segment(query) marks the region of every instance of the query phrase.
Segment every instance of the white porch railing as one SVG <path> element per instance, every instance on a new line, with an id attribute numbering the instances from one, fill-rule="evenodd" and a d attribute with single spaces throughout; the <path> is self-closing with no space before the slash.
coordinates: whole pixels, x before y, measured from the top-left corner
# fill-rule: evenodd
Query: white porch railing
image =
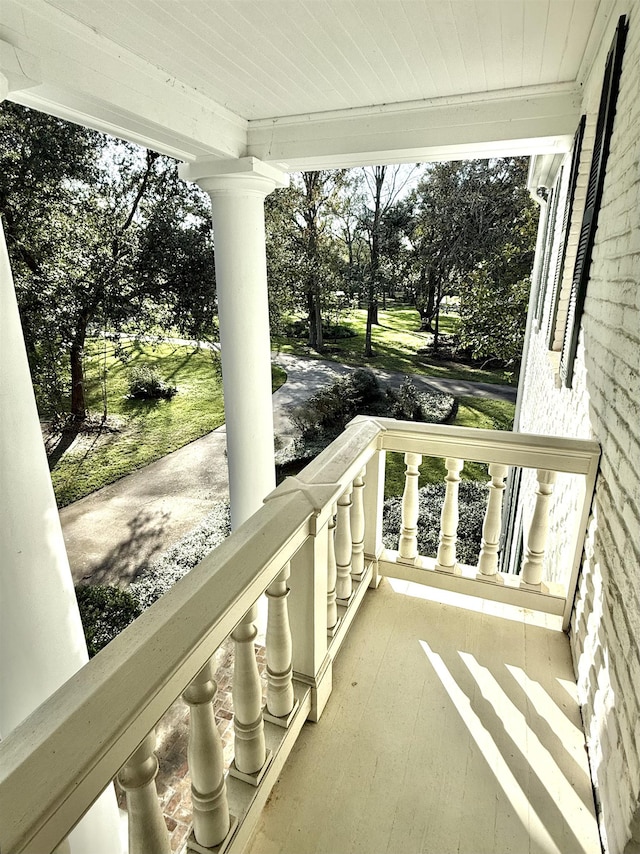
<path id="1" fill-rule="evenodd" d="M 154 726 L 180 694 L 191 710 L 191 740 L 188 753 L 194 807 L 191 846 L 194 850 L 241 851 L 306 718 L 317 721 L 331 691 L 332 663 L 368 587 L 376 587 L 382 573 L 564 615 L 565 625 L 570 611 L 599 457 L 597 443 L 517 434 L 359 418 L 297 478 L 289 478 L 266 499 L 264 507 L 60 689 L 0 744 L 0 850 L 9 854 L 52 851 L 115 776 L 128 795 L 130 852 L 170 852 L 170 846 L 155 790 L 156 767 Z M 236 671 L 234 694 L 244 706 L 240 739 L 264 741 L 263 766 L 225 774 L 212 705 L 216 689 L 210 664 L 214 652 L 232 631 L 244 637 L 243 618 L 265 590 L 269 601 L 267 640 L 267 708 L 254 710 L 242 680 L 253 680 L 253 663 L 247 659 Z M 536 469 L 538 486 L 532 505 L 522 576 L 502 576 L 496 572 L 504 481 L 511 465 Z M 479 567 L 461 567 L 456 564 L 457 486 L 463 459 L 489 463 L 488 497 Z M 549 515 L 554 513 L 552 488 L 555 472 L 566 472 L 578 478 L 578 512 L 566 545 L 567 589 L 546 586 L 541 576 Z M 447 476 L 438 554 L 430 558 L 417 555 L 417 469 L 422 455 L 446 458 Z M 385 550 L 381 542 L 385 451 L 404 451 L 407 471 L 398 551 Z"/>

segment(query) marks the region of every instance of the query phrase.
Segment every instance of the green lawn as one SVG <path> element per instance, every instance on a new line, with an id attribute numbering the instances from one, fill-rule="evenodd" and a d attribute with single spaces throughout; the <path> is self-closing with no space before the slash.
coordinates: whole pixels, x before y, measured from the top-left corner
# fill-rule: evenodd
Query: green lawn
<path id="1" fill-rule="evenodd" d="M 480 398 L 464 397 L 459 399 L 459 407 L 456 417 L 451 423 L 458 426 L 504 430 L 512 430 L 515 406 L 509 402 Z M 404 488 L 404 454 L 392 452 L 386 455 L 385 498 L 401 495 Z M 419 484 L 420 488 L 428 483 L 442 483 L 446 475 L 444 459 L 424 457 L 420 469 Z M 477 480 L 486 480 L 488 476 L 486 464 L 466 462 L 461 474 L 462 479 Z"/>
<path id="2" fill-rule="evenodd" d="M 306 346 L 304 339 L 292 339 L 281 337 L 274 339 L 276 348 L 280 352 L 329 359 L 346 364 L 363 365 L 394 371 L 470 381 L 517 385 L 517 381 L 512 372 L 482 370 L 457 363 L 447 363 L 435 361 L 417 352 L 427 346 L 433 337 L 430 333 L 420 332 L 420 316 L 414 308 L 405 306 L 395 306 L 386 311 L 379 310 L 380 325 L 373 327 L 372 333 L 374 357 L 366 360 L 363 355 L 366 324 L 366 309 L 350 309 L 340 322 L 356 333 L 354 337 L 337 341 L 327 340 L 327 352 L 320 356 Z M 456 315 L 443 315 L 440 319 L 440 330 L 447 333 L 455 332 L 458 320 Z"/>
<path id="3" fill-rule="evenodd" d="M 59 506 L 63 507 L 206 434 L 225 422 L 221 382 L 215 359 L 209 350 L 170 344 L 149 344 L 130 342 L 125 345 L 126 363 L 115 356 L 112 345 L 93 342 L 87 347 L 86 366 L 88 406 L 92 414 L 99 416 L 103 413 L 103 377 L 106 368 L 106 392 L 109 420 L 107 429 L 95 419 L 96 429 L 82 433 L 52 466 L 52 479 Z M 356 337 L 330 343 L 332 351 L 328 356 L 336 361 L 354 365 L 368 364 L 384 369 L 484 382 L 504 383 L 511 379 L 503 373 L 475 370 L 467 367 L 428 363 L 415 352 L 428 344 L 431 335 L 419 332 L 419 314 L 412 308 L 400 306 L 380 312 L 381 325 L 373 329 L 375 357 L 367 362 L 362 356 L 366 311 L 351 310 L 346 321 L 356 332 Z M 462 398 L 454 424 L 510 430 L 514 411 L 513 405 L 493 400 Z M 152 365 L 166 382 L 178 388 L 178 392 L 171 400 L 137 401 L 127 399 L 129 368 L 140 364 Z M 404 466 L 401 454 L 388 454 L 386 495 L 402 493 L 404 480 Z M 421 468 L 420 483 L 442 481 L 445 475 L 444 461 L 425 459 Z M 279 351 L 313 356 L 301 341 L 281 339 L 276 344 Z M 468 462 L 461 475 L 468 478 L 485 477 L 486 467 Z M 273 390 L 286 381 L 286 373 L 273 366 Z M 441 329 L 455 332 L 456 316 L 442 317 Z"/>
<path id="4" fill-rule="evenodd" d="M 103 409 L 102 368 L 107 367 L 106 392 L 110 422 L 116 423 L 117 431 L 101 429 L 80 435 L 72 449 L 65 452 L 52 469 L 52 479 L 59 507 L 64 506 L 106 485 L 210 432 L 225 421 L 221 381 L 210 350 L 165 344 L 153 345 L 132 342 L 126 345 L 127 365 L 115 357 L 110 344 L 104 353 L 102 345 L 92 344 L 87 348 L 86 366 L 88 407 L 92 413 L 102 414 Z M 164 380 L 179 390 L 171 400 L 146 401 L 128 400 L 128 369 L 139 364 L 149 364 L 156 368 Z M 286 373 L 274 366 L 272 386 L 277 389 L 286 379 Z"/>

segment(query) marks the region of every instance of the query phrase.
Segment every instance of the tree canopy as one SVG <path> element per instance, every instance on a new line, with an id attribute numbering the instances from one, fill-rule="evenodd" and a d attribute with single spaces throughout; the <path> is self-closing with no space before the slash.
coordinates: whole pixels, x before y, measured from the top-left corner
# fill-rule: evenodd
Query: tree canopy
<path id="1" fill-rule="evenodd" d="M 3 217 L 29 356 L 40 403 L 48 411 L 60 410 L 69 394 L 71 414 L 81 419 L 85 413 L 83 352 L 90 329 L 100 328 L 114 334 L 159 320 L 190 335 L 201 335 L 211 320 L 214 302 L 213 249 L 207 204 L 197 188 L 178 180 L 176 161 L 5 101 L 0 110 L 0 213 Z"/>

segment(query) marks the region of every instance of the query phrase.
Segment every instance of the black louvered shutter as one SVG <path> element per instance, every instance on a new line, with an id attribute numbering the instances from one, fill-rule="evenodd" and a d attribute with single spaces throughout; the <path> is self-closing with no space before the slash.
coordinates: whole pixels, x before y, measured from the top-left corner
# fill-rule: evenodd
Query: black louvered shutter
<path id="1" fill-rule="evenodd" d="M 548 283 L 549 271 L 554 242 L 555 227 L 560 193 L 560 188 L 562 177 L 562 168 L 549 198 L 549 209 L 545 228 L 544 241 L 545 248 L 543 262 L 536 300 L 535 313 L 534 317 L 540 327 Z"/>
<path id="2" fill-rule="evenodd" d="M 584 211 L 576 258 L 560 365 L 560 372 L 564 386 L 571 386 L 581 318 L 584 305 L 603 186 L 610 139 L 613 127 L 627 26 L 625 17 L 621 15 L 607 59 L 597 121 L 595 138 Z"/>
<path id="3" fill-rule="evenodd" d="M 577 128 L 573 143 L 569 180 L 563 218 L 560 247 L 556 265 L 550 303 L 551 307 L 548 326 L 548 348 L 553 349 L 562 278 L 563 274 L 568 243 L 575 192 L 579 170 L 579 166 L 582 143 L 587 116 L 583 115 Z"/>
<path id="4" fill-rule="evenodd" d="M 545 271 L 548 271 L 549 235 L 549 230 L 551 215 L 551 208 L 553 197 L 553 190 L 550 190 L 546 202 L 545 218 L 542 244 L 543 250 L 542 262 L 539 267 L 533 287 L 535 288 L 534 317 L 537 322 L 538 314 L 538 307 L 540 300 L 540 292 L 543 286 Z"/>

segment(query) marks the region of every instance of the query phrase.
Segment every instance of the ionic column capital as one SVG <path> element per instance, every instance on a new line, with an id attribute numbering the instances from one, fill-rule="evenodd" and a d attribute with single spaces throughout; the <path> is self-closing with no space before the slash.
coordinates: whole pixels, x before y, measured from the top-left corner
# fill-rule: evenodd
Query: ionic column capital
<path id="1" fill-rule="evenodd" d="M 212 196 L 256 194 L 264 198 L 275 189 L 289 186 L 289 176 L 278 168 L 252 157 L 246 157 L 232 160 L 207 157 L 188 163 L 181 164 L 179 168 L 180 177 L 184 180 L 196 183 Z"/>

